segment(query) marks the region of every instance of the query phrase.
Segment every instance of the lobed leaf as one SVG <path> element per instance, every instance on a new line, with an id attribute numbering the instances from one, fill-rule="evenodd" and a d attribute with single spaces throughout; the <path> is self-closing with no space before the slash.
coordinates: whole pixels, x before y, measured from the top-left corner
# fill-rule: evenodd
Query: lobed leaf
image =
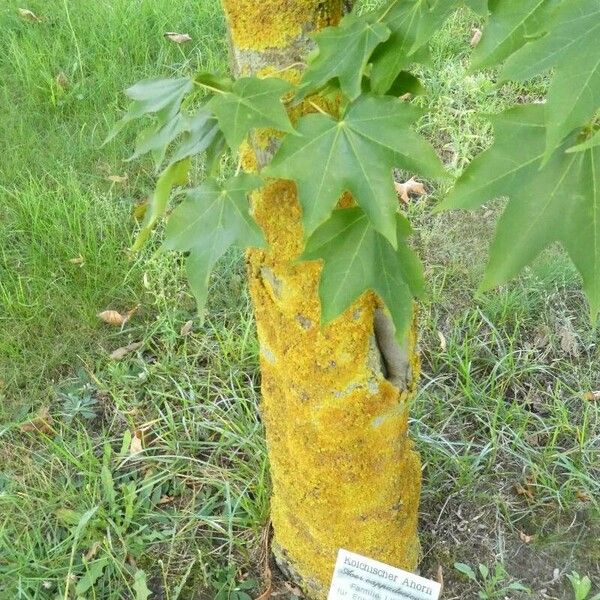
<path id="1" fill-rule="evenodd" d="M 268 176 L 291 179 L 296 182 L 303 211 L 303 222 L 306 234 L 310 234 L 327 219 L 343 192 L 350 192 L 369 218 L 375 228 L 387 238 L 394 247 L 397 242 L 395 219 L 397 200 L 392 174 L 393 167 L 401 167 L 427 177 L 444 177 L 444 170 L 433 148 L 409 127 L 420 115 L 417 109 L 395 98 L 364 95 L 350 105 L 342 119 L 338 121 L 327 115 L 313 114 L 303 117 L 298 124 L 299 135 L 286 137 L 272 162 L 264 171 Z"/>
<path id="2" fill-rule="evenodd" d="M 227 142 L 232 150 L 237 151 L 241 143 L 254 128 L 272 128 L 289 133 L 295 133 L 281 99 L 283 95 L 291 89 L 291 85 L 281 79 L 272 77 L 263 79 L 255 77 L 245 77 L 236 80 L 230 91 L 215 94 L 206 105 L 213 113 L 217 119 Z"/>
<path id="3" fill-rule="evenodd" d="M 382 23 L 372 23 L 366 18 L 356 17 L 352 15 L 347 15 L 338 26 L 325 28 L 313 37 L 318 45 L 318 53 L 308 66 L 304 74 L 298 94 L 301 98 L 318 91 L 334 78 L 338 80 L 342 91 L 349 99 L 353 100 L 360 95 L 363 72 L 375 47 L 388 38 L 391 31 Z"/>
<path id="4" fill-rule="evenodd" d="M 570 137 L 545 161 L 546 131 L 543 104 L 517 107 L 493 118 L 496 136 L 494 145 L 475 159 L 460 178 L 451 194 L 440 208 L 474 208 L 496 197 L 509 196 L 509 202 L 498 224 L 496 234 L 490 250 L 490 259 L 482 287 L 486 289 L 507 281 L 533 260 L 541 251 L 553 242 L 558 241 L 564 246 L 582 276 L 593 318 L 600 312 L 600 146 L 573 153 L 564 153 L 574 143 Z"/>
<path id="5" fill-rule="evenodd" d="M 547 99 L 547 128 L 546 160 L 572 129 L 586 125 L 592 118 L 600 105 L 600 2 L 596 0 L 563 0 L 554 15 L 546 35 L 528 43 L 508 59 L 503 71 L 504 78 L 522 81 L 554 68 Z"/>
<path id="6" fill-rule="evenodd" d="M 490 21 L 484 30 L 482 38 L 472 55 L 472 68 L 477 69 L 490 67 L 499 65 L 512 54 L 527 43 L 530 36 L 539 32 L 540 28 L 547 22 L 549 16 L 559 0 L 503 0 L 492 3 Z"/>
<path id="7" fill-rule="evenodd" d="M 429 52 L 425 46 L 452 13 L 463 4 L 462 0 L 394 0 L 374 13 L 372 18 L 388 27 L 392 32 L 388 40 L 380 45 L 373 54 L 372 59 L 373 66 L 371 76 L 373 90 L 379 94 L 387 93 L 400 72 L 407 69 L 413 62 L 429 64 Z M 483 3 L 479 0 L 471 0 L 466 3 L 481 11 Z"/>
<path id="8" fill-rule="evenodd" d="M 132 247 L 132 251 L 136 252 L 142 247 L 149 237 L 159 219 L 165 214 L 172 189 L 176 186 L 187 183 L 190 164 L 189 159 L 185 159 L 168 166 L 159 177 L 141 228 Z"/>
<path id="9" fill-rule="evenodd" d="M 209 277 L 216 262 L 227 250 L 230 246 L 235 245 L 243 248 L 248 246 L 263 247 L 265 243 L 263 233 L 250 215 L 248 197 L 248 193 L 262 184 L 261 178 L 255 175 L 244 174 L 231 178 L 222 185 L 211 177 L 198 187 L 189 191 L 186 198 L 173 212 L 167 223 L 164 246 L 172 250 L 191 252 L 186 260 L 186 268 L 192 289 L 201 312 L 206 302 Z"/>
<path id="10" fill-rule="evenodd" d="M 159 125 L 163 125 L 171 121 L 179 111 L 183 99 L 193 88 L 193 81 L 189 78 L 178 78 L 143 81 L 135 84 L 125 91 L 126 95 L 134 101 L 130 106 L 124 116 L 112 129 L 104 143 L 108 143 L 130 122 L 147 114 L 157 114 Z"/>
<path id="11" fill-rule="evenodd" d="M 338 316 L 366 291 L 372 289 L 381 297 L 389 311 L 395 327 L 398 342 L 403 344 L 412 313 L 412 295 L 421 295 L 423 290 L 423 277 L 420 263 L 406 243 L 410 228 L 405 218 L 398 214 L 394 216 L 397 249 L 372 227 L 365 213 L 359 208 L 336 209 L 329 220 L 316 230 L 308 241 L 301 260 L 324 260 L 319 289 L 322 311 L 321 320 L 326 323 Z"/>

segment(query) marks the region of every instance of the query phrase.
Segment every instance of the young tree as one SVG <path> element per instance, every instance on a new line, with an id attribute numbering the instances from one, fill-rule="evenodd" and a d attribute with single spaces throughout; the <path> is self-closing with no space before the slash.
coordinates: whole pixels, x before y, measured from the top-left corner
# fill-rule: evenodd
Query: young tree
<path id="1" fill-rule="evenodd" d="M 231 43 L 234 79 L 208 74 L 135 84 L 127 93 L 134 101 L 118 128 L 150 112 L 156 121 L 139 139 L 135 156 L 151 152 L 159 167 L 173 144 L 136 246 L 141 245 L 165 210 L 172 187 L 186 182 L 191 157 L 204 152 L 209 171 L 218 173 L 219 158 L 227 147 L 238 157 L 238 172 L 227 178 L 212 176 L 192 191 L 167 220 L 166 246 L 185 253 L 190 282 L 202 311 L 213 265 L 232 244 L 246 248 L 249 280 L 260 344 L 264 418 L 272 479 L 273 551 L 280 566 L 313 598 L 325 597 L 338 549 L 342 547 L 414 571 L 419 558 L 417 520 L 422 468 L 408 436 L 408 412 L 419 371 L 413 304 L 423 287 L 420 265 L 405 241 L 411 229 L 397 206 L 391 170 L 398 167 L 428 178 L 447 176 L 432 147 L 410 128 L 420 114 L 403 96 L 419 87 L 410 65 L 428 62 L 427 42 L 451 13 L 464 6 L 487 15 L 487 0 L 390 0 L 374 11 L 344 16 L 343 0 L 222 0 Z M 600 139 L 595 118 L 600 96 L 600 49 L 594 32 L 600 25 L 599 0 L 499 0 L 490 4 L 492 18 L 473 59 L 478 68 L 504 64 L 503 77 L 524 79 L 554 68 L 547 104 L 518 107 L 495 118 L 496 143 L 471 164 L 443 205 L 469 209 L 499 195 L 511 197 L 499 226 L 484 284 L 488 288 L 512 277 L 552 241 L 561 240 L 582 274 L 594 318 L 600 306 L 600 209 L 597 161 L 600 157 Z M 201 106 L 191 111 L 189 99 L 200 93 Z M 585 63 L 573 74 L 570 67 L 575 60 Z"/>

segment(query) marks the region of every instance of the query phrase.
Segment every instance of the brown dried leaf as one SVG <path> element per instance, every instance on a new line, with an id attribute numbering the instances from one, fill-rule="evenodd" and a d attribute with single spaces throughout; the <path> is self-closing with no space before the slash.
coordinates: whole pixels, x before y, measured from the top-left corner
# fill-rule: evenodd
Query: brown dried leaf
<path id="1" fill-rule="evenodd" d="M 446 352 L 447 348 L 447 343 L 446 339 L 444 335 L 439 329 L 437 333 L 440 341 L 440 348 L 441 352 Z"/>
<path id="2" fill-rule="evenodd" d="M 521 531 L 519 531 L 519 537 L 523 543 L 528 544 L 529 544 L 534 540 L 534 536 L 532 536 L 528 535 Z"/>
<path id="3" fill-rule="evenodd" d="M 63 71 L 60 71 L 56 76 L 55 78 L 55 82 L 59 89 L 66 90 L 69 86 L 69 81 L 66 75 Z"/>
<path id="4" fill-rule="evenodd" d="M 128 174 L 126 174 L 122 176 L 116 175 L 110 175 L 106 177 L 106 180 L 113 183 L 117 183 L 122 184 L 127 182 L 128 180 Z"/>
<path id="5" fill-rule="evenodd" d="M 587 401 L 593 402 L 600 401 L 600 390 L 596 391 L 590 391 L 583 394 L 583 399 Z"/>
<path id="6" fill-rule="evenodd" d="M 115 361 L 122 360 L 126 356 L 131 353 L 143 346 L 143 342 L 135 342 L 137 343 L 132 343 L 114 350 L 108 357 L 112 360 L 117 360 Z"/>
<path id="7" fill-rule="evenodd" d="M 53 427 L 53 418 L 50 413 L 48 407 L 42 407 L 38 412 L 34 418 L 20 426 L 20 431 L 24 433 L 31 432 L 36 432 L 48 435 L 55 435 L 56 431 Z"/>
<path id="8" fill-rule="evenodd" d="M 263 575 L 263 579 L 265 583 L 265 590 L 262 594 L 255 599 L 257 600 L 269 600 L 272 595 L 272 575 L 270 567 L 266 563 Z"/>
<path id="9" fill-rule="evenodd" d="M 481 29 L 477 28 L 473 28 L 472 31 L 472 36 L 470 42 L 470 44 L 471 48 L 475 48 L 480 42 L 482 37 L 482 33 Z"/>
<path id="10" fill-rule="evenodd" d="M 284 584 L 288 592 L 293 595 L 297 597 L 302 597 L 302 591 L 297 587 L 286 581 Z"/>
<path id="11" fill-rule="evenodd" d="M 517 494 L 527 497 L 528 499 L 532 500 L 534 499 L 534 495 L 532 491 L 529 487 L 530 486 L 524 487 L 524 486 L 520 484 L 516 484 L 515 486 L 515 490 Z"/>
<path id="12" fill-rule="evenodd" d="M 186 33 L 170 32 L 165 32 L 164 37 L 178 44 L 181 44 L 192 40 L 191 36 Z"/>
<path id="13" fill-rule="evenodd" d="M 542 349 L 546 348 L 550 343 L 550 335 L 551 333 L 549 327 L 544 325 L 537 328 L 534 333 L 534 338 L 532 343 L 535 348 Z"/>
<path id="14" fill-rule="evenodd" d="M 442 593 L 444 588 L 444 583 L 443 568 L 441 564 L 439 564 L 437 569 L 436 578 L 435 576 L 436 581 L 440 584 Z"/>
<path id="15" fill-rule="evenodd" d="M 563 351 L 567 354 L 575 358 L 580 356 L 579 344 L 576 336 L 569 323 L 567 323 L 560 327 L 558 331 L 560 339 L 560 344 Z"/>
<path id="16" fill-rule="evenodd" d="M 542 436 L 538 433 L 525 433 L 524 436 L 524 440 L 529 444 L 532 446 L 541 446 L 543 440 Z"/>
<path id="17" fill-rule="evenodd" d="M 193 320 L 189 320 L 181 327 L 180 334 L 183 337 L 188 336 L 193 330 Z"/>
<path id="18" fill-rule="evenodd" d="M 86 553 L 84 556 L 86 562 L 88 562 L 95 557 L 98 551 L 101 547 L 101 546 L 100 542 L 96 541 Z"/>
<path id="19" fill-rule="evenodd" d="M 96 314 L 101 320 L 110 325 L 117 326 L 121 326 L 125 324 L 127 320 L 126 316 L 114 310 L 106 310 Z"/>
<path id="20" fill-rule="evenodd" d="M 126 312 L 124 315 L 114 310 L 106 310 L 99 313 L 97 315 L 101 320 L 110 325 L 117 326 L 122 326 L 126 324 L 131 318 L 139 309 L 140 305 L 138 304 L 132 309 Z"/>
<path id="21" fill-rule="evenodd" d="M 129 450 L 130 455 L 134 455 L 139 453 L 143 451 L 144 447 L 143 438 L 143 432 L 139 430 L 136 430 L 133 435 L 130 445 Z"/>
<path id="22" fill-rule="evenodd" d="M 413 178 L 410 178 L 409 180 L 403 183 L 395 182 L 395 186 L 397 194 L 400 200 L 406 204 L 410 203 L 410 193 L 419 196 L 425 195 L 426 191 L 423 184 L 417 181 Z"/>
<path id="23" fill-rule="evenodd" d="M 20 16 L 24 19 L 30 22 L 40 22 L 43 20 L 35 14 L 30 10 L 29 9 L 19 8 L 18 11 Z"/>

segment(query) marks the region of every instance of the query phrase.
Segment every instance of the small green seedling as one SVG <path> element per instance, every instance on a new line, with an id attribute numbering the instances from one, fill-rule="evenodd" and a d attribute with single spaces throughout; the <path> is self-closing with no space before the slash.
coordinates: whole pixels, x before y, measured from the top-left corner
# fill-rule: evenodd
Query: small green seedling
<path id="1" fill-rule="evenodd" d="M 495 563 L 493 572 L 485 565 L 479 564 L 477 574 L 473 568 L 466 564 L 458 562 L 454 564 L 454 568 L 478 586 L 478 597 L 482 600 L 491 600 L 499 598 L 504 598 L 507 593 L 511 591 L 517 591 L 530 594 L 531 590 L 518 582 L 507 583 L 508 574 L 501 563 Z"/>
<path id="2" fill-rule="evenodd" d="M 215 600 L 252 600 L 250 593 L 258 588 L 258 582 L 253 579 L 247 579 L 238 581 L 235 567 L 230 566 L 219 571 L 216 579 L 211 583 L 216 593 Z"/>
<path id="3" fill-rule="evenodd" d="M 567 575 L 567 577 L 571 583 L 574 591 L 574 600 L 600 600 L 600 593 L 596 594 L 592 597 L 588 597 L 591 591 L 592 584 L 590 578 L 587 576 L 582 576 L 574 570 L 572 573 Z"/>

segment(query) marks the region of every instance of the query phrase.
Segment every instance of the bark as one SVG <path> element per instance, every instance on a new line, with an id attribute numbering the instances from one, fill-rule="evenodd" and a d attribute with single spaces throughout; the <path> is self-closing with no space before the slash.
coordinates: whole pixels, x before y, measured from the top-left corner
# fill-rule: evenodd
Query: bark
<path id="1" fill-rule="evenodd" d="M 261 350 L 262 402 L 273 488 L 272 505 L 273 551 L 280 567 L 314 600 L 326 597 L 338 549 L 345 548 L 412 571 L 418 562 L 417 515 L 421 481 L 421 466 L 407 432 L 408 410 L 419 369 L 413 329 L 403 348 L 396 345 L 389 317 L 374 294 L 367 293 L 331 324 L 321 327 L 318 291 L 320 264 L 294 262 L 303 249 L 303 235 L 295 186 L 287 181 L 274 181 L 252 197 L 253 212 L 269 240 L 268 250 L 248 252 L 248 272 Z M 338 21 L 343 11 L 343 0 L 223 0 L 231 40 L 233 64 L 236 75 L 277 73 L 291 79 L 298 78 L 306 54 L 313 47 L 307 33 Z M 252 169 L 268 160 L 274 145 L 272 132 L 262 132 L 252 140 L 252 150 L 245 153 L 245 168 Z"/>

